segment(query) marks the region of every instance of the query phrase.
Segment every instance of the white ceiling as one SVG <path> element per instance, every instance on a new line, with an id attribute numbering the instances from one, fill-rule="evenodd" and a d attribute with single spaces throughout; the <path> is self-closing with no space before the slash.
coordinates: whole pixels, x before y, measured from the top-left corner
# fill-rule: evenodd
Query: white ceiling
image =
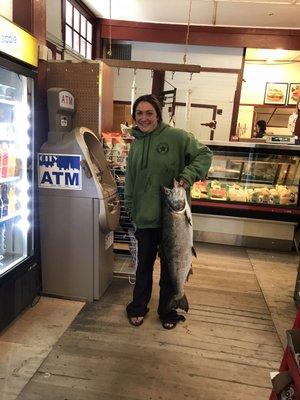
<path id="1" fill-rule="evenodd" d="M 291 28 L 300 28 L 300 0 L 192 0 L 190 23 L 194 25 L 239 26 L 248 27 Z M 187 24 L 188 20 L 190 0 L 82 0 L 97 17 L 120 20 L 180 24 Z"/>

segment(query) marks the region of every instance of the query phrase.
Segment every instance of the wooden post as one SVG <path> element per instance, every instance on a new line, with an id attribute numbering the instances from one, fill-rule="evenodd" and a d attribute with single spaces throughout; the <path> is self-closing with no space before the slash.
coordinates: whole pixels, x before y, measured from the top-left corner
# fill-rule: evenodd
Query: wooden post
<path id="1" fill-rule="evenodd" d="M 160 71 L 154 70 L 153 73 L 152 90 L 152 94 L 157 95 L 157 96 L 163 92 L 164 90 L 165 71 Z"/>

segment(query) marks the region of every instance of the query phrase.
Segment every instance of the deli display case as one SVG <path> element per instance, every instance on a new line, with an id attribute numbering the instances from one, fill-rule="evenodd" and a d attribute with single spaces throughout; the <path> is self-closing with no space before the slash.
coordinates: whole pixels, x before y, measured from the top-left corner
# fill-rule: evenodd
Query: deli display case
<path id="1" fill-rule="evenodd" d="M 287 239 L 290 248 L 295 242 L 295 236 L 300 218 L 299 186 L 300 182 L 300 146 L 294 145 L 282 145 L 261 143 L 219 142 L 204 142 L 214 153 L 212 164 L 206 180 L 195 183 L 191 191 L 193 216 L 196 221 L 196 230 L 204 231 L 208 221 L 199 220 L 200 215 L 212 218 L 212 216 L 219 219 L 217 223 L 213 221 L 214 228 L 208 227 L 207 231 L 211 234 L 219 234 L 215 228 L 222 223 L 229 226 L 220 228 L 220 232 L 230 236 L 235 245 L 238 239 L 233 237 L 238 235 L 240 244 L 257 246 L 254 239 L 258 238 L 270 239 L 273 246 L 284 245 Z M 262 247 L 268 247 L 265 240 Z M 268 231 L 264 234 L 265 227 Z M 219 220 L 223 216 L 223 221 Z M 250 224 L 252 228 L 248 230 Z"/>

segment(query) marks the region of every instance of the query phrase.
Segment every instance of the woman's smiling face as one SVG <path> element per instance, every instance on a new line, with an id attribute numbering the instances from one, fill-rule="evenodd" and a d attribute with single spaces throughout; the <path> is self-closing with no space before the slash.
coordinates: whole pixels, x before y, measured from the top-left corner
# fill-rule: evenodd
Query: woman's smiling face
<path id="1" fill-rule="evenodd" d="M 151 104 L 147 102 L 141 101 L 137 106 L 135 112 L 135 121 L 137 126 L 141 132 L 146 133 L 150 133 L 155 130 L 158 124 L 158 117 L 155 109 L 154 108 Z"/>

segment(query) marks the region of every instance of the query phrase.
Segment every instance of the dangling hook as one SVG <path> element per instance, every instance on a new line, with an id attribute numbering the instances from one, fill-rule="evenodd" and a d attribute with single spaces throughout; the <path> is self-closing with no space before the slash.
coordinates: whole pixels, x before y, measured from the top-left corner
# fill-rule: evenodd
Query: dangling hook
<path id="1" fill-rule="evenodd" d="M 118 67 L 117 70 L 117 75 L 120 76 L 120 67 Z"/>
<path id="2" fill-rule="evenodd" d="M 193 72 L 191 72 L 190 75 L 190 82 L 192 80 Z"/>
<path id="3" fill-rule="evenodd" d="M 175 71 L 172 71 L 172 79 L 171 77 L 172 81 L 175 73 Z"/>
<path id="4" fill-rule="evenodd" d="M 136 69 L 134 69 L 134 76 L 136 76 Z"/>

